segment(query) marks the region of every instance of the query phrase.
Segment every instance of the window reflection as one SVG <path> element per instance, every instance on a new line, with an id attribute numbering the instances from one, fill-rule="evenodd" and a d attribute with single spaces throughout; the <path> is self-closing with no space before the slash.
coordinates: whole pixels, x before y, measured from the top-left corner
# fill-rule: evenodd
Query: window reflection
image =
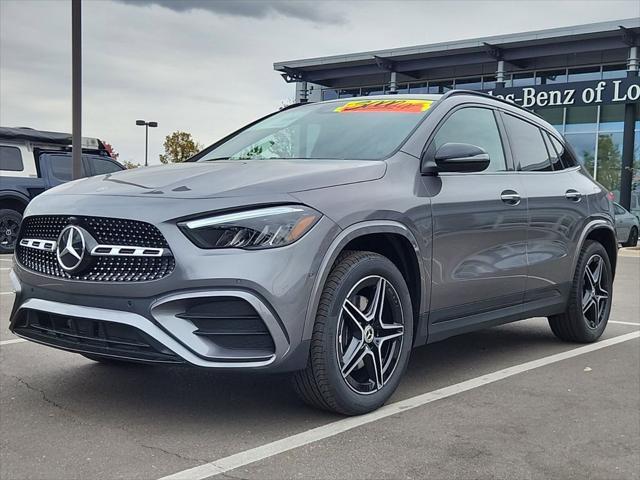
<path id="1" fill-rule="evenodd" d="M 598 65 L 597 67 L 575 68 L 569 69 L 568 80 L 570 82 L 578 81 L 599 80 L 601 77 L 600 67 Z"/>
<path id="2" fill-rule="evenodd" d="M 602 184 L 606 189 L 615 193 L 619 192 L 621 171 L 622 145 L 623 133 L 608 133 L 598 135 L 597 156 L 597 171 L 595 176 L 598 182 Z M 592 159 L 588 159 L 584 165 L 592 172 L 594 167 Z"/>
<path id="3" fill-rule="evenodd" d="M 597 106 L 581 106 L 579 107 L 571 107 L 567 108 L 565 132 L 595 132 L 597 129 Z"/>
<path id="4" fill-rule="evenodd" d="M 595 158 L 596 132 L 591 133 L 566 133 L 565 136 L 567 140 L 573 147 L 581 164 L 585 165 L 588 160 Z M 593 169 L 588 171 L 593 174 Z"/>

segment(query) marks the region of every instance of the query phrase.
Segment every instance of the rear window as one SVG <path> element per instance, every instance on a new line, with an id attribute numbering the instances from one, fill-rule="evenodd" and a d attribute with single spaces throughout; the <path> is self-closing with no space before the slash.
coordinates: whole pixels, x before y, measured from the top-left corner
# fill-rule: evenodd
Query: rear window
<path id="1" fill-rule="evenodd" d="M 358 100 L 310 104 L 282 111 L 253 125 L 204 155 L 200 161 L 222 160 L 315 159 L 339 159 L 374 160 L 386 158 L 402 145 L 406 139 L 428 113 L 435 99 L 406 99 Z"/>
<path id="2" fill-rule="evenodd" d="M 16 147 L 10 146 L 0 146 L 0 170 L 11 171 L 23 171 L 24 167 L 20 149 Z"/>
<path id="3" fill-rule="evenodd" d="M 551 163 L 549 158 L 549 154 L 546 147 L 540 130 L 537 126 L 508 114 L 505 114 L 504 118 L 510 141 L 512 151 L 520 170 L 537 172 L 542 171 L 551 171 Z"/>

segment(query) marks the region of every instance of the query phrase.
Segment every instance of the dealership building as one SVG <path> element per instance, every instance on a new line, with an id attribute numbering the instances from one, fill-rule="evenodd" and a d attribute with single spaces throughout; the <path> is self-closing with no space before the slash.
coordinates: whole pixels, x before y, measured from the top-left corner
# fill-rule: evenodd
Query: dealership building
<path id="1" fill-rule="evenodd" d="M 274 69 L 282 74 L 285 81 L 295 84 L 296 101 L 307 102 L 366 95 L 406 93 L 444 93 L 452 89 L 472 89 L 507 99 L 532 110 L 552 124 L 573 146 L 580 160 L 596 179 L 615 194 L 622 205 L 635 211 L 640 210 L 640 82 L 639 76 L 640 18 L 606 22 L 450 42 L 280 62 L 274 63 Z"/>

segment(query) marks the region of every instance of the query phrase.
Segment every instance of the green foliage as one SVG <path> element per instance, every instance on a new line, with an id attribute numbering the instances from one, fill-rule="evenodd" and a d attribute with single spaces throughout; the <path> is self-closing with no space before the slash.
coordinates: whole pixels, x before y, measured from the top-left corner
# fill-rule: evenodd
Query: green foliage
<path id="1" fill-rule="evenodd" d="M 141 165 L 138 163 L 133 163 L 132 161 L 126 160 L 121 164 L 127 169 L 132 169 L 137 168 Z"/>
<path id="2" fill-rule="evenodd" d="M 160 155 L 160 160 L 162 164 L 183 162 L 203 148 L 193 139 L 191 134 L 183 131 L 176 131 L 166 136 L 164 143 L 164 149 L 165 153 Z"/>

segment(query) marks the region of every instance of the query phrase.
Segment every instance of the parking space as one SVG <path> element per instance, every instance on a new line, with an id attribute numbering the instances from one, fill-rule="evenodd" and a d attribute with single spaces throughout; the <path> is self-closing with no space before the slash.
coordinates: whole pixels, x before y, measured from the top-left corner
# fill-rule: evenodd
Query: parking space
<path id="1" fill-rule="evenodd" d="M 26 342 L 4 343 L 16 338 L 6 330 L 12 299 L 8 277 L 10 258 L 0 258 L 0 322 L 0 477 L 9 479 L 160 478 L 205 478 L 219 473 L 218 478 L 550 478 L 640 478 L 640 340 L 636 333 L 640 328 L 640 257 L 620 256 L 611 321 L 601 342 L 586 347 L 558 342 L 543 319 L 532 319 L 454 338 L 415 350 L 403 383 L 385 409 L 371 415 L 348 420 L 303 406 L 290 389 L 286 375 L 232 375 L 182 367 L 102 366 L 78 356 Z"/>

